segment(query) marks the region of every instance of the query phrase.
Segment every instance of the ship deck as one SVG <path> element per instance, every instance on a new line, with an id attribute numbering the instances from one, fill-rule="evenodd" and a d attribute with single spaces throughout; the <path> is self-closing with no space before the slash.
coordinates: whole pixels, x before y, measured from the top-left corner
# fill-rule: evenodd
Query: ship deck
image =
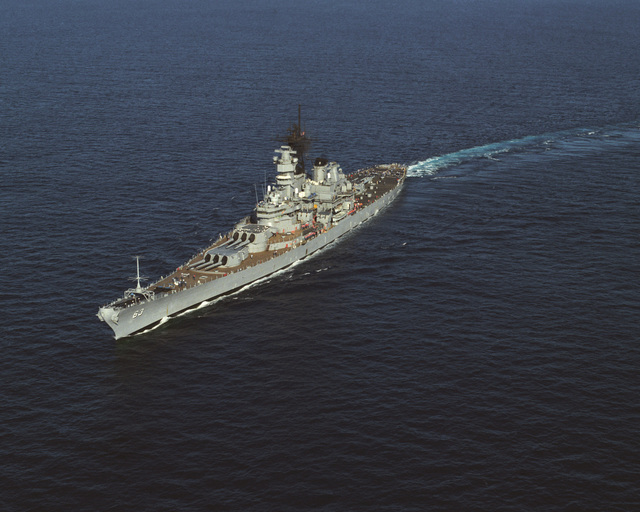
<path id="1" fill-rule="evenodd" d="M 176 293 L 234 273 L 242 271 L 249 267 L 257 265 L 288 252 L 292 248 L 306 243 L 304 236 L 312 231 L 332 228 L 319 225 L 311 228 L 301 228 L 291 233 L 278 233 L 273 236 L 269 243 L 292 242 L 283 248 L 252 253 L 237 266 L 229 267 L 218 267 L 212 270 L 202 270 L 193 267 L 203 262 L 204 257 L 207 252 L 229 241 L 230 233 L 219 239 L 213 244 L 202 250 L 187 262 L 169 275 L 146 287 L 143 292 L 153 292 L 157 294 Z M 364 190 L 354 195 L 356 207 L 350 214 L 366 207 L 396 187 L 405 176 L 406 167 L 397 164 L 393 164 L 360 170 L 350 175 L 350 179 L 356 184 L 364 184 Z M 141 299 L 131 298 L 134 303 Z"/>

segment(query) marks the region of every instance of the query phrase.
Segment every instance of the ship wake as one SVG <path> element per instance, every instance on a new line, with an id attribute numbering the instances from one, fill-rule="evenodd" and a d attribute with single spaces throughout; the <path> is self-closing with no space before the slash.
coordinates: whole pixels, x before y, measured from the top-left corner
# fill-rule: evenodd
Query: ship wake
<path id="1" fill-rule="evenodd" d="M 527 151 L 538 151 L 543 152 L 552 150 L 557 148 L 566 149 L 576 144 L 582 146 L 587 142 L 597 142 L 610 139 L 623 133 L 627 134 L 631 131 L 637 131 L 637 123 L 601 128 L 579 128 L 537 135 L 533 135 L 501 142 L 492 143 L 470 148 L 439 156 L 435 156 L 408 166 L 407 177 L 431 177 L 445 170 L 479 159 L 499 160 L 500 155 Z"/>

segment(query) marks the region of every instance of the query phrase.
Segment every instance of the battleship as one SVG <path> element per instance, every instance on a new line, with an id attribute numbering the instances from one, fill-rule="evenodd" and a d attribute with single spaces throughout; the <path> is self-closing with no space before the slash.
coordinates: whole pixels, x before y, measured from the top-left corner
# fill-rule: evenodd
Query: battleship
<path id="1" fill-rule="evenodd" d="M 266 187 L 263 199 L 257 202 L 255 209 L 227 232 L 168 275 L 147 286 L 142 287 L 138 261 L 137 286 L 125 291 L 122 297 L 99 308 L 97 316 L 111 328 L 118 339 L 146 331 L 164 323 L 169 319 L 222 296 L 236 292 L 255 282 L 306 258 L 335 241 L 385 208 L 398 196 L 406 177 L 406 166 L 399 164 L 378 165 L 346 175 L 337 163 L 322 157 L 316 158 L 309 173 L 305 170 L 304 157 L 310 147 L 310 139 L 301 128 L 299 111 L 297 124 L 292 125 L 273 159 L 276 170 L 275 183 Z"/>

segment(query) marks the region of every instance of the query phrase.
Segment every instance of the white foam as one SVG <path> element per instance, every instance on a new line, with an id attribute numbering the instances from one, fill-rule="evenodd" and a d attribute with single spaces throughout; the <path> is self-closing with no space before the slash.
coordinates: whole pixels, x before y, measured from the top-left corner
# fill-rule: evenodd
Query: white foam
<path id="1" fill-rule="evenodd" d="M 495 159 L 495 156 L 513 151 L 538 145 L 549 145 L 559 140 L 582 134 L 592 135 L 598 133 L 594 130 L 588 129 L 574 129 L 557 132 L 531 136 L 464 149 L 459 151 L 439 156 L 435 156 L 408 166 L 407 177 L 422 177 L 431 176 L 441 170 L 458 165 L 479 158 Z"/>

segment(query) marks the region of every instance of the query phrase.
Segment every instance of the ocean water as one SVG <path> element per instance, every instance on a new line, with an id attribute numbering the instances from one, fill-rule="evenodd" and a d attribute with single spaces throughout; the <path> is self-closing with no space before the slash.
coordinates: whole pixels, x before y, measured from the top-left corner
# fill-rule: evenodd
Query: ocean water
<path id="1" fill-rule="evenodd" d="M 0 364 L 0 510 L 12 511 L 125 510 L 426 511 L 625 511 L 640 510 L 640 330 L 640 30 L 640 4 L 631 0 L 450 0 L 380 2 L 112 0 L 2 0 L 0 23 L 0 230 L 2 360 Z M 400 162 L 411 166 L 403 192 L 392 206 L 327 250 L 254 287 L 176 319 L 148 333 L 115 342 L 109 329 L 95 317 L 98 308 L 127 289 L 139 254 L 143 273 L 153 279 L 176 267 L 254 207 L 256 187 L 273 177 L 271 158 L 278 138 L 296 118 L 298 103 L 313 141 L 311 156 L 327 156 L 349 171 L 377 163 Z"/>

